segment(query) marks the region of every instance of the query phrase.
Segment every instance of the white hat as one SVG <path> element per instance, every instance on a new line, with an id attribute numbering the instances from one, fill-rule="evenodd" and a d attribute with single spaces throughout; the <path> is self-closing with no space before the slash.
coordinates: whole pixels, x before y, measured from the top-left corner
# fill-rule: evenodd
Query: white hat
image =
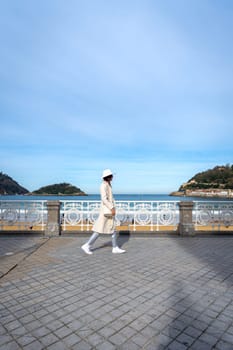
<path id="1" fill-rule="evenodd" d="M 110 169 L 107 169 L 103 170 L 102 178 L 104 178 L 108 176 L 113 175 L 112 171 Z"/>

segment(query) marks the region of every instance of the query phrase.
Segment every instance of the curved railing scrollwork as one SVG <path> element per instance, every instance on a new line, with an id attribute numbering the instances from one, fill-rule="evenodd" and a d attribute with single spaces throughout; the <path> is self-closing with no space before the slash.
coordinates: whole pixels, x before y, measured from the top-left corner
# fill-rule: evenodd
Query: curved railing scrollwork
<path id="1" fill-rule="evenodd" d="M 60 200 L 60 222 L 54 223 L 48 222 L 48 212 L 47 201 L 43 200 L 33 201 L 35 200 L 0 200 L 0 231 L 29 230 L 44 230 L 50 228 L 49 224 L 61 226 L 61 231 L 90 231 L 99 214 L 100 206 L 100 201 L 96 200 L 85 201 L 81 200 Z M 117 229 L 121 230 L 140 231 L 157 231 L 176 230 L 180 219 L 179 206 L 179 201 L 144 201 L 116 201 L 116 217 L 115 217 Z M 194 226 L 196 230 L 203 229 L 210 231 L 233 230 L 233 201 L 206 201 L 193 201 L 194 205 L 192 214 Z"/>
<path id="2" fill-rule="evenodd" d="M 178 202 L 173 201 L 164 203 L 156 201 L 144 202 L 146 201 L 116 201 L 116 226 L 126 229 L 135 230 L 141 229 L 150 230 L 158 230 L 162 228 L 176 230 L 179 218 Z M 64 231 L 77 227 L 82 230 L 91 230 L 93 224 L 98 217 L 100 206 L 100 201 L 82 201 L 82 204 L 78 201 L 62 201 L 62 227 Z"/>
<path id="3" fill-rule="evenodd" d="M 43 230 L 46 224 L 47 220 L 47 212 L 46 201 L 24 201 L 20 200 L 20 201 L 13 200 L 11 201 L 0 201 L 0 230 L 30 230 L 34 229 L 39 230 Z"/>
<path id="4" fill-rule="evenodd" d="M 204 202 L 195 202 L 193 214 L 195 224 L 197 227 L 202 226 L 207 226 L 212 227 L 213 230 L 216 226 L 219 230 L 221 228 L 219 227 L 224 227 L 228 228 L 229 226 L 233 226 L 233 203 L 231 202 L 206 202 L 202 201 Z"/>

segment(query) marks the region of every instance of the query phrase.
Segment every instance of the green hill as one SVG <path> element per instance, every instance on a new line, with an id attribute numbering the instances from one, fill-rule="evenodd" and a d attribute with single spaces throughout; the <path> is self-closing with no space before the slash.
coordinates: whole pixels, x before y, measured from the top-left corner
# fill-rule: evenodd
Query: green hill
<path id="1" fill-rule="evenodd" d="M 201 172 L 192 177 L 188 182 L 181 185 L 179 189 L 179 191 L 193 190 L 198 190 L 196 189 L 203 190 L 213 189 L 226 190 L 232 190 L 233 188 L 233 165 L 228 165 L 224 166 L 217 166 L 212 169 L 206 170 L 208 171 Z"/>
<path id="2" fill-rule="evenodd" d="M 80 195 L 86 195 L 85 193 L 75 186 L 72 185 L 68 183 L 62 183 L 58 184 L 55 184 L 46 186 L 32 192 L 31 194 L 34 195 L 73 195 L 71 196 Z"/>
<path id="3" fill-rule="evenodd" d="M 16 195 L 27 194 L 29 191 L 25 188 L 20 185 L 14 180 L 9 176 L 1 172 L 0 173 L 0 195 Z"/>

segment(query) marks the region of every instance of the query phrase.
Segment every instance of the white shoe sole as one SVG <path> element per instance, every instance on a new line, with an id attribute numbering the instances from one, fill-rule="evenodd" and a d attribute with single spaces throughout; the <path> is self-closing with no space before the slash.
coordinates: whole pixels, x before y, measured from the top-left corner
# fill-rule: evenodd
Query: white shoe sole
<path id="1" fill-rule="evenodd" d="M 88 247 L 82 246 L 81 248 L 86 254 L 90 255 L 94 254 L 88 249 L 86 248 Z"/>
<path id="2" fill-rule="evenodd" d="M 124 250 L 120 251 L 112 251 L 113 254 L 121 254 L 127 252 Z"/>

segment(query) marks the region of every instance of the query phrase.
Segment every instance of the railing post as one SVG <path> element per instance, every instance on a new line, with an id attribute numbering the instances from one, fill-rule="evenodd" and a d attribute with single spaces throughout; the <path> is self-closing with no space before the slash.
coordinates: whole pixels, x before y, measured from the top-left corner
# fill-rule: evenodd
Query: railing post
<path id="1" fill-rule="evenodd" d="M 48 213 L 47 224 L 45 232 L 46 235 L 52 236 L 56 236 L 60 235 L 60 201 L 47 201 L 47 207 Z"/>
<path id="2" fill-rule="evenodd" d="M 180 221 L 178 227 L 178 233 L 183 236 L 194 236 L 195 234 L 195 228 L 193 223 L 192 214 L 194 203 L 190 201 L 183 201 L 179 202 L 179 213 Z"/>

